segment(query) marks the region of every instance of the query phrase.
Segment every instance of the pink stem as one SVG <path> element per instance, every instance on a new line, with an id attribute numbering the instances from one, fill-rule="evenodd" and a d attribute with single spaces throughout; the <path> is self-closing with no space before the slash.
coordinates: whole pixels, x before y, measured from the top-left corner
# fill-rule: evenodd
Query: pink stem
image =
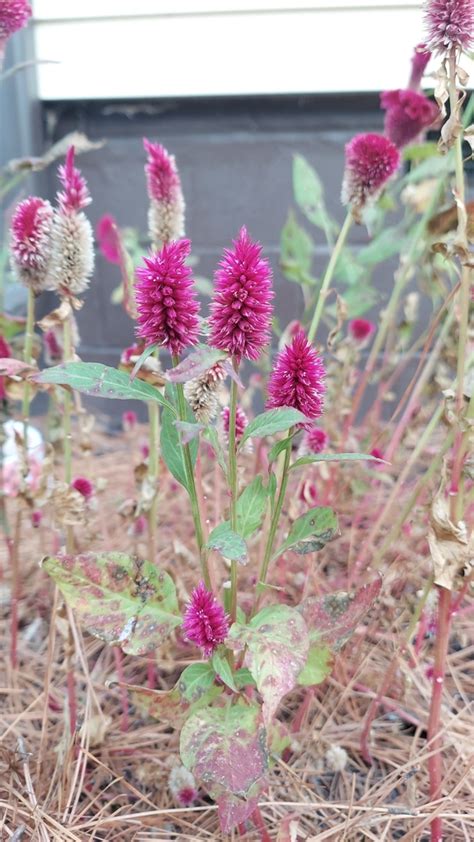
<path id="1" fill-rule="evenodd" d="M 118 647 L 113 647 L 115 666 L 119 683 L 119 687 L 122 710 L 121 725 L 120 727 L 122 732 L 127 732 L 129 729 L 129 716 L 128 697 L 127 690 L 125 686 L 125 678 L 123 666 L 123 651 Z"/>

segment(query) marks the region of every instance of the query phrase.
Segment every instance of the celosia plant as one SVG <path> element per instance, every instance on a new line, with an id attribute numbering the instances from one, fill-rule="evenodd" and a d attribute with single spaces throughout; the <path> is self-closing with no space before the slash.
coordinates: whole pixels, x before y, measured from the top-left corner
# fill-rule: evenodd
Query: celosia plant
<path id="1" fill-rule="evenodd" d="M 180 764 L 165 779 L 177 810 L 190 808 L 206 793 L 216 802 L 223 833 L 253 822 L 263 840 L 269 839 L 259 808 L 277 757 L 295 750 L 293 735 L 301 729 L 318 686 L 331 674 L 335 657 L 380 594 L 379 568 L 389 563 L 388 599 L 396 603 L 413 559 L 427 577 L 423 595 L 411 594 L 411 618 L 397 640 L 395 654 L 372 698 L 360 737 L 360 754 L 370 764 L 369 726 L 416 634 L 415 655 L 403 661 L 407 671 L 419 659 L 428 627 L 434 663 L 425 665 L 424 682 L 432 682 L 427 758 L 432 804 L 426 806 L 433 842 L 443 839 L 441 706 L 451 623 L 468 589 L 474 545 L 469 519 L 473 486 L 470 447 L 474 408 L 468 340 L 472 259 L 466 222 L 461 130 L 452 134 L 447 164 L 422 134 L 443 113 L 417 90 L 431 50 L 442 53 L 453 113 L 462 106 L 458 54 L 472 43 L 472 3 L 434 0 L 427 4 L 427 49 L 419 51 L 408 89 L 384 93 L 385 134 L 359 133 L 346 146 L 342 199 L 348 215 L 339 231 L 327 210 L 317 173 L 298 155 L 294 167 L 295 200 L 304 216 L 334 244 L 323 278 L 312 278 L 313 244 L 291 216 L 282 237 L 282 268 L 289 280 L 302 286 L 305 309 L 273 340 L 273 274 L 263 248 L 243 226 L 216 269 L 210 309 L 201 315 L 184 226 L 184 203 L 176 161 L 161 145 L 145 141 L 151 251 L 144 257 L 134 280 L 137 343 L 123 351 L 118 369 L 78 360 L 72 311 L 90 281 L 93 264 L 90 227 L 83 212 L 90 195 L 70 149 L 59 173 L 62 184 L 56 210 L 34 196 L 18 205 L 11 224 L 11 265 L 30 291 L 24 360 L 15 359 L 9 342 L 1 338 L 0 383 L 3 406 L 19 383 L 23 390 L 23 434 L 27 440 L 30 389 L 63 387 L 63 482 L 54 477 L 49 449 L 33 472 L 27 449 L 3 479 L 40 533 L 44 528 L 43 509 L 55 517 L 56 542 L 66 545 L 41 562 L 67 603 L 66 666 L 71 746 L 79 714 L 73 655 L 78 636 L 71 610 L 90 634 L 111 647 L 123 705 L 122 730 L 128 730 L 126 691 L 133 692 L 136 717 L 143 709 L 168 729 L 180 730 Z M 103 484 L 87 467 L 72 471 L 72 390 L 101 397 L 145 401 L 149 412 L 149 436 L 142 442 L 137 414 L 129 409 L 121 416 L 128 450 L 140 457 L 133 476 L 135 496 L 118 502 L 122 528 L 110 534 L 102 520 L 97 551 L 90 525 Z M 61 364 L 39 372 L 32 351 L 33 295 L 51 286 L 62 296 L 61 306 L 42 321 L 50 360 Z M 399 263 L 381 318 L 366 318 L 370 270 L 397 255 Z M 105 217 L 97 229 L 103 255 L 124 268 L 123 242 L 113 218 Z M 407 286 L 417 272 L 435 315 L 420 337 L 414 333 L 418 307 Z M 11 667 L 17 670 L 19 571 L 16 547 L 12 557 Z M 439 206 L 455 186 L 458 229 L 436 242 Z M 417 372 L 389 421 L 385 412 L 404 370 L 407 351 L 420 359 Z M 343 775 L 351 759 L 344 747 L 323 745 L 322 756 L 331 773 Z M 352 250 L 347 243 L 352 223 L 369 226 L 369 243 Z M 123 656 L 135 656 L 134 669 L 140 683 L 126 688 Z M 194 529 L 184 548 L 177 535 L 183 521 Z M 402 219 L 383 229 L 392 208 L 406 208 Z M 356 681 L 358 665 L 345 663 L 342 680 Z M 166 670 L 157 672 L 157 656 L 166 647 Z M 77 393 L 74 406 L 85 425 Z M 380 639 L 367 627 L 363 636 Z"/>

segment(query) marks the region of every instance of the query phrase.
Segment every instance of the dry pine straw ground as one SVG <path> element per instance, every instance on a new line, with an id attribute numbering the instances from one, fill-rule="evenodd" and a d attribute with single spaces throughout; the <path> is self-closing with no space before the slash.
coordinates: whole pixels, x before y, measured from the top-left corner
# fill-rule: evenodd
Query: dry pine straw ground
<path id="1" fill-rule="evenodd" d="M 178 735 L 165 725 L 146 718 L 130 703 L 128 731 L 124 731 L 119 691 L 109 684 L 117 679 L 114 651 L 72 625 L 79 724 L 85 724 L 72 743 L 69 733 L 66 700 L 67 618 L 60 598 L 55 604 L 54 587 L 37 565 L 40 557 L 54 548 L 47 526 L 33 532 L 28 521 L 20 556 L 24 587 L 20 609 L 19 668 L 13 672 L 9 659 L 9 600 L 8 575 L 3 579 L 1 606 L 0 741 L 0 840 L 30 840 L 72 842 L 80 840 L 221 840 L 215 808 L 202 791 L 194 808 L 177 807 L 168 788 L 168 775 L 178 756 Z M 406 550 L 403 572 L 386 571 L 381 599 L 337 659 L 332 677 L 315 690 L 299 733 L 294 734 L 291 759 L 279 762 L 270 773 L 268 793 L 262 798 L 261 813 L 271 839 L 286 842 L 309 840 L 429 840 L 429 821 L 436 811 L 444 816 L 446 842 L 474 840 L 474 784 L 471 765 L 474 752 L 472 707 L 474 696 L 472 618 L 474 602 L 467 599 L 455 620 L 442 713 L 445 767 L 443 798 L 435 804 L 428 804 L 426 724 L 431 690 L 427 671 L 432 659 L 432 641 L 426 639 L 419 660 L 413 652 L 398 655 L 396 671 L 373 724 L 371 737 L 372 767 L 363 762 L 359 737 L 367 710 L 395 654 L 416 594 L 427 578 L 426 561 L 415 546 Z M 129 441 L 94 436 L 93 478 L 105 477 L 109 488 L 103 493 L 87 549 L 124 548 L 131 543 L 115 507 L 132 491 Z M 195 564 L 185 494 L 162 479 L 159 536 L 161 562 L 172 571 L 182 601 L 197 576 L 197 570 L 190 575 L 190 564 Z M 342 537 L 327 547 L 311 572 L 313 584 L 340 576 L 350 534 L 350 500 L 346 517 L 342 511 Z M 160 685 L 171 686 L 189 657 L 184 649 L 178 650 L 179 662 L 173 661 L 172 643 L 156 655 Z M 145 659 L 124 657 L 126 682 L 146 683 Z M 279 716 L 290 725 L 304 695 L 297 691 L 285 699 Z M 292 578 L 301 567 L 301 557 L 292 556 L 284 571 L 275 571 L 298 596 Z M 336 745 L 347 750 L 346 767 L 334 772 L 326 752 Z M 251 827 L 243 838 L 236 832 L 229 839 L 260 840 L 260 833 Z M 1 570 L 9 571 L 4 555 Z"/>

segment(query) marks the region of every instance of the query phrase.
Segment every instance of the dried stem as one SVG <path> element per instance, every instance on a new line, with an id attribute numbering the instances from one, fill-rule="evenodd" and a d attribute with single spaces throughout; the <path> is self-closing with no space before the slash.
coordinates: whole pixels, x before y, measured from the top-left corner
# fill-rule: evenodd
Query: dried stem
<path id="1" fill-rule="evenodd" d="M 67 687 L 69 711 L 69 721 L 71 734 L 75 733 L 77 717 L 77 705 L 74 672 L 74 642 L 71 629 L 69 626 L 66 649 L 67 659 L 66 671 L 67 675 Z M 69 391 L 65 390 L 64 401 L 63 427 L 64 437 L 64 472 L 66 484 L 70 485 L 72 480 L 72 432 L 71 427 L 72 399 Z M 64 336 L 63 359 L 65 363 L 73 359 L 73 353 L 71 321 L 68 317 L 64 323 Z M 72 526 L 66 526 L 66 550 L 68 554 L 74 554 L 74 534 Z"/>

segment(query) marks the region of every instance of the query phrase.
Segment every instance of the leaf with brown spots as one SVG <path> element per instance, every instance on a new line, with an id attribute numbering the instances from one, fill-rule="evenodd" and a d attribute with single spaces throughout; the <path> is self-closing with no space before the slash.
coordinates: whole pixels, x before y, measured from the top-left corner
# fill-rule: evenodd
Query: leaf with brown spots
<path id="1" fill-rule="evenodd" d="M 43 567 L 56 583 L 67 602 L 75 611 L 89 633 L 111 644 L 120 646 L 125 653 L 143 655 L 156 649 L 182 621 L 179 611 L 174 583 L 168 574 L 158 569 L 152 564 L 119 552 L 105 552 L 74 555 L 63 553 L 43 559 Z"/>
<path id="2" fill-rule="evenodd" d="M 341 591 L 330 594 L 323 597 L 309 597 L 299 605 L 298 609 L 305 621 L 309 632 L 311 643 L 325 644 L 337 652 L 347 641 L 370 608 L 380 592 L 381 582 L 380 576 L 369 584 L 361 588 L 353 594 Z"/>
<path id="3" fill-rule="evenodd" d="M 268 766 L 268 752 L 266 746 L 266 734 L 259 706 L 239 700 L 236 704 L 213 708 L 207 707 L 192 715 L 186 722 L 181 732 L 180 751 L 183 763 L 206 787 L 219 806 L 219 816 L 223 832 L 229 832 L 233 826 L 246 820 L 256 807 L 259 794 L 266 785 L 265 776 Z"/>
<path id="4" fill-rule="evenodd" d="M 243 664 L 247 667 L 257 683 L 257 687 L 264 700 L 263 712 L 266 725 L 270 722 L 282 697 L 296 686 L 298 675 L 305 665 L 309 648 L 309 636 L 304 620 L 296 609 L 283 605 L 273 605 L 263 609 L 246 626 L 235 622 L 230 630 L 226 644 L 236 652 L 245 651 Z"/>

